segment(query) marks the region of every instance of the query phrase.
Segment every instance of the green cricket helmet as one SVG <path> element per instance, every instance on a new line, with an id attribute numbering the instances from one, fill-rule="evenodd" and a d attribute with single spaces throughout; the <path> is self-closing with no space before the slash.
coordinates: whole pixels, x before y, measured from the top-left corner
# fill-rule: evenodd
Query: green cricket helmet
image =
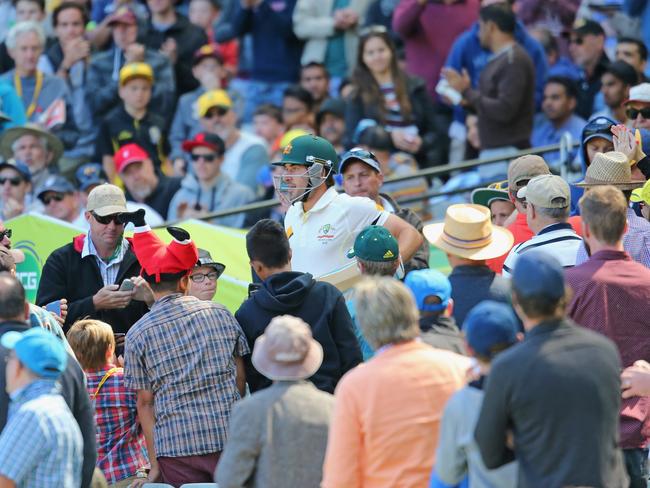
<path id="1" fill-rule="evenodd" d="M 319 163 L 326 167 L 330 168 L 332 173 L 336 173 L 338 165 L 338 156 L 335 149 L 330 142 L 323 138 L 312 135 L 301 135 L 291 140 L 282 151 L 282 160 L 273 163 L 273 165 L 280 166 L 288 164 L 296 165 L 311 166 L 315 163 Z"/>

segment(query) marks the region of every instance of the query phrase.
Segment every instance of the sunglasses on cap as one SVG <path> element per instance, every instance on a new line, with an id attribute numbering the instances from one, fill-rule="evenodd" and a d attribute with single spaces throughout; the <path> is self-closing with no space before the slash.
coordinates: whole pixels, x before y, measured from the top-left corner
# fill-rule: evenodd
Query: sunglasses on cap
<path id="1" fill-rule="evenodd" d="M 124 225 L 119 219 L 120 213 L 105 216 L 101 216 L 97 215 L 94 211 L 89 212 L 97 222 L 103 225 L 109 225 L 112 221 L 116 225 Z"/>
<path id="2" fill-rule="evenodd" d="M 17 176 L 15 177 L 0 177 L 0 186 L 2 186 L 6 183 L 8 182 L 13 186 L 19 186 L 23 181 L 22 177 Z"/>
<path id="3" fill-rule="evenodd" d="M 367 37 L 374 34 L 386 34 L 387 30 L 385 26 L 379 25 L 374 25 L 361 29 L 359 32 L 359 36 L 362 37 Z"/>
<path id="4" fill-rule="evenodd" d="M 377 161 L 376 156 L 371 152 L 367 150 L 363 149 L 354 149 L 345 153 L 342 157 L 342 159 L 345 159 L 353 157 L 360 158 L 368 158 Z"/>
<path id="5" fill-rule="evenodd" d="M 1 231 L 0 232 L 0 241 L 4 240 L 5 237 L 10 238 L 12 237 L 12 230 L 10 229 L 6 229 Z"/>
<path id="6" fill-rule="evenodd" d="M 575 38 L 571 38 L 569 41 L 570 44 L 581 45 L 584 43 L 584 39 L 581 37 L 573 37 Z"/>
<path id="7" fill-rule="evenodd" d="M 61 202 L 65 198 L 65 194 L 59 193 L 54 193 L 56 194 L 47 195 L 40 199 L 46 206 L 50 204 L 53 201 L 57 202 Z"/>
<path id="8" fill-rule="evenodd" d="M 208 118 L 212 118 L 216 116 L 222 117 L 226 115 L 229 111 L 230 109 L 226 107 L 216 106 L 217 107 L 212 107 L 206 112 L 205 117 Z"/>
<path id="9" fill-rule="evenodd" d="M 211 163 L 215 161 L 218 157 L 216 154 L 197 154 L 193 153 L 189 155 L 191 156 L 190 157 L 193 162 L 197 162 L 202 159 L 207 162 Z"/>
<path id="10" fill-rule="evenodd" d="M 650 107 L 645 107 L 647 108 L 638 109 L 630 108 L 626 110 L 626 115 L 630 120 L 634 120 L 638 117 L 639 113 L 643 119 L 645 119 L 650 120 Z"/>

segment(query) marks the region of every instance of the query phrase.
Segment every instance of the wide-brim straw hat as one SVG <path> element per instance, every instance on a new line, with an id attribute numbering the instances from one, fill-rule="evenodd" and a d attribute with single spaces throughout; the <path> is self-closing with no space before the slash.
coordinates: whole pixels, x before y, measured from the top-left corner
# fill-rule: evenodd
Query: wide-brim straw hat
<path id="1" fill-rule="evenodd" d="M 29 123 L 23 126 L 13 127 L 6 130 L 0 138 L 0 154 L 6 159 L 13 157 L 13 151 L 12 146 L 15 141 L 21 137 L 28 134 L 39 138 L 43 137 L 47 140 L 49 149 L 53 152 L 52 164 L 55 164 L 64 152 L 64 146 L 60 139 L 48 131 L 43 129 L 35 124 Z"/>
<path id="2" fill-rule="evenodd" d="M 623 153 L 612 151 L 605 153 L 597 153 L 592 162 L 587 169 L 584 179 L 575 186 L 586 188 L 598 186 L 609 185 L 614 186 L 622 190 L 629 190 L 642 187 L 646 181 L 640 180 L 631 180 L 631 170 L 628 158 Z"/>
<path id="3" fill-rule="evenodd" d="M 511 232 L 504 228 L 492 225 L 491 221 L 490 210 L 484 206 L 473 204 L 458 204 L 448 207 L 443 223 L 430 224 L 424 227 L 423 232 L 426 239 L 435 246 L 450 254 L 472 260 L 485 260 L 502 256 L 512 248 L 514 242 L 514 238 Z"/>

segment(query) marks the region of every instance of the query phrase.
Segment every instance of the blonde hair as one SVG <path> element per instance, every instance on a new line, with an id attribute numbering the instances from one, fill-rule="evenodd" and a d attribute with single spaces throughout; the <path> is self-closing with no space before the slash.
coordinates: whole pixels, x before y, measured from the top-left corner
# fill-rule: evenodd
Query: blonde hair
<path id="1" fill-rule="evenodd" d="M 385 345 L 397 343 L 413 339 L 419 335 L 419 313 L 412 295 L 406 286 L 396 279 L 385 277 L 369 277 L 362 280 L 354 289 L 354 300 L 357 320 L 366 339 L 375 349 Z"/>
<path id="2" fill-rule="evenodd" d="M 66 334 L 69 343 L 74 352 L 77 359 L 84 370 L 90 370 L 99 369 L 106 365 L 107 361 L 107 353 L 110 349 L 114 350 L 115 346 L 115 341 L 112 328 L 109 324 L 98 320 L 90 319 L 76 321 Z"/>
<path id="3" fill-rule="evenodd" d="M 623 237 L 625 230 L 627 209 L 628 207 L 627 201 L 622 191 L 612 186 L 609 185 L 592 188 L 585 192 L 579 202 L 581 216 L 583 220 L 598 241 L 606 244 L 613 245 L 617 244 Z"/>

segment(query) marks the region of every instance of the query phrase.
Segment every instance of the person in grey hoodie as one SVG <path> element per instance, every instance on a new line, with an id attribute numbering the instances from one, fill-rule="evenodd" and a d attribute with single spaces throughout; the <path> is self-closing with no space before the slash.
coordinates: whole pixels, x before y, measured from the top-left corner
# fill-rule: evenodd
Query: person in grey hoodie
<path id="1" fill-rule="evenodd" d="M 221 165 L 224 158 L 225 146 L 223 140 L 215 134 L 200 132 L 193 139 L 183 142 L 183 149 L 190 154 L 193 171 L 182 180 L 181 187 L 173 197 L 169 205 L 168 220 L 174 220 L 190 218 L 200 218 L 212 212 L 240 206 L 251 202 L 255 196 L 251 189 L 233 180 L 226 174 L 221 172 Z M 231 227 L 242 227 L 244 222 L 245 214 L 242 213 L 209 220 L 211 223 Z"/>

